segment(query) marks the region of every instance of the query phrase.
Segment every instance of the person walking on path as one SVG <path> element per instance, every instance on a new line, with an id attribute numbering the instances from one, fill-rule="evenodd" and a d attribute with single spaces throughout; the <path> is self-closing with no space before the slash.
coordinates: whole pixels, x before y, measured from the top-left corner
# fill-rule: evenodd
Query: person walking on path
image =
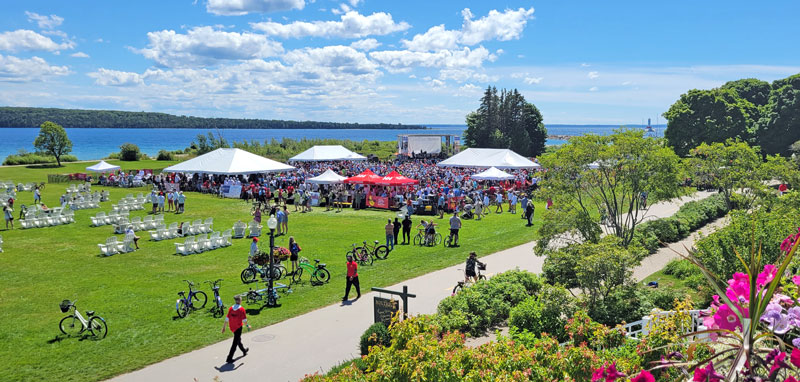
<path id="1" fill-rule="evenodd" d="M 398 245 L 398 236 L 399 236 L 402 225 L 397 217 L 396 217 L 393 224 L 393 226 L 394 245 Z"/>
<path id="2" fill-rule="evenodd" d="M 410 236 L 411 228 L 413 224 L 411 220 L 409 215 L 405 215 L 405 217 L 402 223 L 403 239 L 403 243 L 401 244 L 407 245 L 411 240 Z"/>
<path id="3" fill-rule="evenodd" d="M 389 249 L 390 251 L 393 250 L 394 246 L 394 226 L 391 220 L 392 219 L 387 219 L 387 223 L 384 228 L 385 228 L 386 240 L 386 245 Z"/>
<path id="4" fill-rule="evenodd" d="M 450 219 L 450 233 L 452 240 L 451 245 L 455 247 L 460 246 L 458 245 L 459 235 L 459 231 L 462 224 L 461 220 L 458 216 L 458 214 L 454 212 L 453 216 Z"/>
<path id="5" fill-rule="evenodd" d="M 293 236 L 289 238 L 289 245 L 288 245 L 290 253 L 290 260 L 292 268 L 291 273 L 293 276 L 299 267 L 298 262 L 299 256 L 299 252 L 302 250 L 295 240 Z"/>
<path id="6" fill-rule="evenodd" d="M 244 347 L 241 341 L 242 328 L 245 324 L 249 331 L 251 327 L 247 321 L 245 308 L 241 306 L 241 296 L 239 295 L 234 296 L 235 304 L 229 308 L 228 312 L 222 327 L 222 333 L 225 333 L 225 326 L 228 325 L 234 334 L 232 346 L 226 359 L 226 363 L 233 363 L 234 361 L 233 356 L 237 347 L 241 350 L 245 357 L 250 349 Z"/>
<path id="7" fill-rule="evenodd" d="M 345 294 L 342 300 L 343 302 L 348 300 L 349 293 L 352 286 L 356 286 L 355 287 L 357 294 L 356 300 L 361 297 L 359 281 L 357 271 L 358 266 L 351 255 L 347 255 L 347 261 L 346 265 L 347 269 L 347 277 Z"/>
<path id="8" fill-rule="evenodd" d="M 525 226 L 533 226 L 532 220 L 534 216 L 535 211 L 535 207 L 533 202 L 532 200 L 528 200 L 527 205 L 525 211 L 525 216 L 527 220 L 527 225 Z"/>

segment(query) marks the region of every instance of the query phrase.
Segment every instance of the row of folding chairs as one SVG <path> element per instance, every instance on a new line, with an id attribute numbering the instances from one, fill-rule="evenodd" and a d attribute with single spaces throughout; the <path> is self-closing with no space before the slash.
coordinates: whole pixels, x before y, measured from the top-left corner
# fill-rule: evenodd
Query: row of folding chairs
<path id="1" fill-rule="evenodd" d="M 233 226 L 233 238 L 256 237 L 261 235 L 262 226 L 256 222 L 252 221 L 248 224 L 244 223 L 238 220 Z"/>
<path id="2" fill-rule="evenodd" d="M 14 181 L 8 180 L 0 180 L 0 188 L 4 189 L 13 188 L 16 186 L 16 182 L 15 184 Z"/>
<path id="3" fill-rule="evenodd" d="M 123 239 L 121 242 L 116 236 L 112 236 L 106 239 L 105 244 L 98 244 L 102 256 L 109 256 L 114 255 L 120 253 L 124 253 L 131 252 L 135 250 L 135 244 L 132 239 Z"/>
<path id="4" fill-rule="evenodd" d="M 142 210 L 144 209 L 143 202 L 139 202 L 135 199 L 131 199 L 123 198 L 116 204 L 112 204 L 112 211 L 120 211 L 124 210 L 131 211 Z"/>
<path id="5" fill-rule="evenodd" d="M 114 233 L 125 233 L 128 226 L 131 226 L 135 232 L 155 229 L 164 223 L 164 215 L 149 215 L 144 217 L 123 218 L 118 219 L 117 224 L 114 224 Z"/>
<path id="6" fill-rule="evenodd" d="M 20 224 L 23 229 L 36 228 L 41 228 L 65 224 L 75 223 L 74 212 L 70 210 L 53 209 L 54 211 L 48 214 L 42 213 L 32 213 L 29 210 L 24 219 L 20 220 Z"/>
<path id="7" fill-rule="evenodd" d="M 150 230 L 148 231 L 151 237 L 151 240 L 156 241 L 171 239 L 178 237 L 184 237 L 183 233 L 179 233 L 179 228 L 178 223 L 174 222 L 168 226 L 164 224 L 159 225 L 155 230 Z"/>
<path id="8" fill-rule="evenodd" d="M 208 218 L 204 221 L 201 219 L 197 219 L 191 222 L 183 222 L 183 228 L 184 236 L 189 236 L 213 232 L 213 218 Z"/>
<path id="9" fill-rule="evenodd" d="M 84 182 L 86 183 L 78 184 L 71 183 L 66 189 L 68 193 L 83 192 L 90 192 L 91 190 L 91 183 L 89 182 Z"/>
<path id="10" fill-rule="evenodd" d="M 89 199 L 71 201 L 67 202 L 70 209 L 75 210 L 91 209 L 100 208 L 99 197 L 97 200 Z"/>
<path id="11" fill-rule="evenodd" d="M 106 212 L 102 211 L 97 213 L 96 216 L 90 218 L 93 227 L 97 227 L 106 225 L 121 224 L 128 223 L 129 213 L 126 209 L 122 211 L 112 211 L 107 214 Z"/>
<path id="12" fill-rule="evenodd" d="M 219 231 L 214 231 L 210 236 L 203 234 L 196 237 L 187 237 L 183 243 L 175 243 L 176 254 L 185 255 L 200 253 L 211 250 L 232 245 L 231 236 L 231 230 L 226 230 L 221 235 Z"/>
<path id="13" fill-rule="evenodd" d="M 145 196 L 140 192 L 135 196 L 131 193 L 127 194 L 125 198 L 124 199 L 142 204 L 146 203 L 147 202 L 149 198 Z"/>
<path id="14" fill-rule="evenodd" d="M 17 184 L 17 191 L 33 191 L 34 189 L 37 185 L 37 183 L 31 182 L 27 183 L 21 183 Z"/>

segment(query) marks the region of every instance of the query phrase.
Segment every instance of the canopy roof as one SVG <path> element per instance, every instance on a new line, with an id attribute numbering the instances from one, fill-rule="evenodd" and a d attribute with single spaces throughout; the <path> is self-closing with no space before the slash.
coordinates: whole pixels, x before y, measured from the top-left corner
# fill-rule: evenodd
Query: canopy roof
<path id="1" fill-rule="evenodd" d="M 336 184 L 341 183 L 347 178 L 338 174 L 332 170 L 329 169 L 322 174 L 316 177 L 311 178 L 307 180 L 307 183 L 324 184 Z"/>
<path id="2" fill-rule="evenodd" d="M 312 147 L 301 153 L 289 159 L 289 161 L 329 161 L 352 160 L 366 160 L 366 157 L 356 153 L 340 145 L 318 145 Z"/>
<path id="3" fill-rule="evenodd" d="M 474 175 L 470 178 L 477 180 L 505 180 L 514 179 L 514 176 L 496 168 L 497 167 L 491 167 L 491 168 L 480 173 Z"/>
<path id="4" fill-rule="evenodd" d="M 162 171 L 169 172 L 218 174 L 233 175 L 275 172 L 291 171 L 296 169 L 294 167 L 236 148 L 220 148 L 197 157 L 166 168 Z"/>
<path id="5" fill-rule="evenodd" d="M 120 169 L 120 166 L 112 165 L 102 160 L 100 162 L 94 165 L 87 167 L 86 168 L 87 171 L 98 172 L 108 172 L 115 171 Z"/>
<path id="6" fill-rule="evenodd" d="M 366 184 L 373 185 L 383 179 L 379 176 L 373 173 L 371 170 L 368 169 L 355 176 L 345 179 L 342 183 L 355 184 Z"/>
<path id="7" fill-rule="evenodd" d="M 542 166 L 508 149 L 469 148 L 447 159 L 438 163 L 438 166 L 445 167 L 467 167 L 486 168 L 495 167 L 499 169 L 509 169 L 538 168 Z"/>
<path id="8" fill-rule="evenodd" d="M 404 176 L 395 171 L 393 171 L 381 178 L 375 183 L 380 185 L 397 186 L 407 185 L 414 184 L 418 184 L 419 182 L 418 180 L 412 179 Z"/>

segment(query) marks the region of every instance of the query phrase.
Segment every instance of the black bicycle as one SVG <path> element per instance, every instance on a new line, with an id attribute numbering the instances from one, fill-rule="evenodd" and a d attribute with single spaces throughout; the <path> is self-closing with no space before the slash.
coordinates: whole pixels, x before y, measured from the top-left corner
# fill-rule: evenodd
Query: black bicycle
<path id="1" fill-rule="evenodd" d="M 464 281 L 459 281 L 453 290 L 452 294 L 454 295 L 458 293 L 459 291 L 472 285 L 475 283 L 471 277 L 466 277 Z M 476 265 L 477 272 L 476 274 L 478 281 L 486 280 L 486 277 L 482 274 L 481 270 L 486 270 L 486 264 L 478 262 Z M 466 276 L 466 270 L 464 275 Z"/>
<path id="2" fill-rule="evenodd" d="M 264 266 L 260 266 L 252 261 L 241 273 L 240 277 L 243 283 L 248 284 L 257 281 L 257 276 L 263 279 L 268 277 L 268 272 L 269 264 L 265 264 Z M 286 267 L 279 263 L 273 263 L 272 280 L 278 280 L 284 277 L 287 273 Z"/>
<path id="3" fill-rule="evenodd" d="M 363 245 L 354 249 L 360 252 L 365 252 L 370 255 L 376 258 L 382 260 L 386 259 L 391 251 L 386 245 L 379 245 L 379 241 L 375 240 L 373 245 L 367 244 L 367 241 L 363 241 Z"/>
<path id="4" fill-rule="evenodd" d="M 346 253 L 347 256 L 351 256 L 355 259 L 358 264 L 363 265 L 372 265 L 374 260 L 372 255 L 361 247 L 356 247 L 356 244 L 352 244 L 352 249 Z"/>
<path id="5" fill-rule="evenodd" d="M 207 295 L 201 291 L 194 290 L 194 283 L 188 280 L 182 280 L 188 283 L 189 288 L 188 297 L 185 292 L 181 291 L 177 293 L 181 298 L 176 301 L 176 310 L 179 317 L 182 318 L 186 317 L 191 310 L 196 310 L 204 308 L 207 302 Z"/>

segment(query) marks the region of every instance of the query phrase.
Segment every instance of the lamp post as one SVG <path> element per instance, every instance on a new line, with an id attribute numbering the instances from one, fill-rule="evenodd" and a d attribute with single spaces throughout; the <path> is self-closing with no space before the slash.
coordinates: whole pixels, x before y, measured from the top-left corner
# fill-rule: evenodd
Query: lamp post
<path id="1" fill-rule="evenodd" d="M 267 301 L 270 306 L 274 306 L 276 302 L 273 297 L 274 289 L 273 278 L 274 268 L 274 232 L 277 227 L 278 223 L 275 215 L 271 215 L 267 221 L 267 226 L 270 231 L 270 237 L 269 246 L 270 250 L 269 254 L 268 291 L 267 290 L 268 296 Z"/>

